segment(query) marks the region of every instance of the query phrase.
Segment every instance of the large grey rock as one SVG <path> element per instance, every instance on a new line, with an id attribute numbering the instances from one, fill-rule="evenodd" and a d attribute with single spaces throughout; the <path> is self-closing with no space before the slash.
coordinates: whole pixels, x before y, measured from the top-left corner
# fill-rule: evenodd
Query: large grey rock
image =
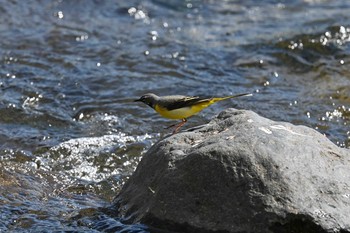
<path id="1" fill-rule="evenodd" d="M 125 185 L 114 201 L 114 207 L 120 216 L 128 219 L 132 222 L 142 222 L 151 226 L 181 232 L 209 232 L 213 231 L 226 232 L 350 232 L 350 151 L 336 146 L 324 136 L 312 129 L 283 122 L 276 122 L 262 117 L 251 111 L 228 109 L 203 127 L 173 135 L 162 140 L 153 146 L 145 155 L 132 176 Z"/>

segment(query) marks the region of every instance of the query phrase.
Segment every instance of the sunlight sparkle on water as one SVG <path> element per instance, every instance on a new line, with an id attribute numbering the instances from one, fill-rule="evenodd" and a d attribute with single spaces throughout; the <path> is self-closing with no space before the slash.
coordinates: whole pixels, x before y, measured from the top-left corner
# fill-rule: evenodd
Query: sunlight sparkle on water
<path id="1" fill-rule="evenodd" d="M 59 19 L 63 19 L 64 17 L 64 15 L 62 11 L 59 11 L 55 13 L 55 16 Z"/>

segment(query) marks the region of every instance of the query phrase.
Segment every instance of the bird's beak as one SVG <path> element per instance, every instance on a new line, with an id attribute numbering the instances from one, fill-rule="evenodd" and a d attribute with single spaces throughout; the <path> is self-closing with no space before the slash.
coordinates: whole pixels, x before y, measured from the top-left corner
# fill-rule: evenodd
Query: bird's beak
<path id="1" fill-rule="evenodd" d="M 140 102 L 141 100 L 142 99 L 138 99 L 134 100 L 134 102 Z"/>

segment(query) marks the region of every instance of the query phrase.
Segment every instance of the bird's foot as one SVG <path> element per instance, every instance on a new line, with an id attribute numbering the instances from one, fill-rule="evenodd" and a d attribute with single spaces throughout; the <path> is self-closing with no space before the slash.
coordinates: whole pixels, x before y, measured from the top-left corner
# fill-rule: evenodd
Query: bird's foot
<path id="1" fill-rule="evenodd" d="M 187 121 L 185 118 L 182 120 L 183 121 L 175 125 L 175 130 L 174 128 L 173 134 L 176 134 L 179 130 Z"/>

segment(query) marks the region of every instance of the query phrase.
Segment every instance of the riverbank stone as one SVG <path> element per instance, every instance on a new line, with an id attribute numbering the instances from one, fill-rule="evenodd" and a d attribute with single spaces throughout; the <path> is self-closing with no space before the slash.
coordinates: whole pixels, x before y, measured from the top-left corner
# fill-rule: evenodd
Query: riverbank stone
<path id="1" fill-rule="evenodd" d="M 269 120 L 251 111 L 231 109 L 226 109 L 207 124 L 166 137 L 151 147 L 142 159 L 134 173 L 126 183 L 113 202 L 113 209 L 119 216 L 131 222 L 141 222 L 155 228 L 175 232 L 309 232 L 350 232 L 350 150 L 338 147 L 317 131 L 307 127 Z"/>

